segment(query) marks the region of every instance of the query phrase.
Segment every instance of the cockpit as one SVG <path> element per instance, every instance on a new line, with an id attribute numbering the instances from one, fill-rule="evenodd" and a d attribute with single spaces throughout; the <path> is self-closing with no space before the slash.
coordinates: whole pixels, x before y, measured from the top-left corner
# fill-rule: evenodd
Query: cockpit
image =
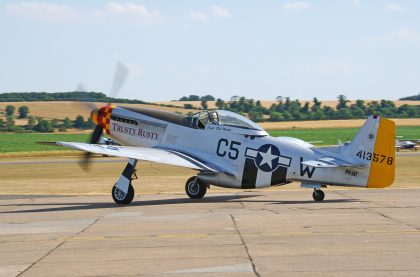
<path id="1" fill-rule="evenodd" d="M 215 110 L 213 111 L 203 111 L 189 116 L 185 119 L 187 124 L 194 128 L 204 129 L 208 125 L 219 125 L 247 129 L 253 130 L 264 131 L 262 128 L 252 121 L 245 117 L 230 111 L 222 110 Z"/>

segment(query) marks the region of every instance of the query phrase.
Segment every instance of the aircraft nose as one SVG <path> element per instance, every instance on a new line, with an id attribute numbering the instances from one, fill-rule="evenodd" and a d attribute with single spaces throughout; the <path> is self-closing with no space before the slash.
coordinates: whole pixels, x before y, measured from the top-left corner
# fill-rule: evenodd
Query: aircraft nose
<path id="1" fill-rule="evenodd" d="M 90 117 L 92 121 L 95 124 L 103 128 L 107 131 L 107 134 L 109 131 L 110 119 L 114 106 L 108 105 L 95 109 L 91 111 Z"/>

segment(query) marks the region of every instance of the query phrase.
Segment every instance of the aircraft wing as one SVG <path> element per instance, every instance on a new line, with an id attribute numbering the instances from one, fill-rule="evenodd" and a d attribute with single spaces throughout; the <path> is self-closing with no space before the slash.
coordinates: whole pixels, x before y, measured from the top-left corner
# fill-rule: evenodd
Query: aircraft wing
<path id="1" fill-rule="evenodd" d="M 184 167 L 199 170 L 203 170 L 217 172 L 218 170 L 190 156 L 176 151 L 154 148 L 121 146 L 80 143 L 74 142 L 55 142 L 56 145 L 70 148 L 78 150 L 90 152 L 98 154 L 121 157 L 154 162 L 159 163 Z"/>
<path id="2" fill-rule="evenodd" d="M 313 160 L 303 161 L 302 164 L 310 166 L 319 168 L 338 167 L 363 167 L 367 166 L 367 164 L 358 162 L 348 161 L 347 160 L 330 157 L 324 157 L 322 158 L 317 160 Z"/>

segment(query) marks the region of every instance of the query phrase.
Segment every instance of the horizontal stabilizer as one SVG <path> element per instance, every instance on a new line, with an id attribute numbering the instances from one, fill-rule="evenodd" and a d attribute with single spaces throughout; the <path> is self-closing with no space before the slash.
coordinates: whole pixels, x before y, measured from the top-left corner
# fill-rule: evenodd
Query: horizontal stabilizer
<path id="1" fill-rule="evenodd" d="M 342 167 L 363 167 L 367 166 L 367 164 L 358 162 L 352 162 L 344 160 L 331 157 L 324 157 L 322 158 L 317 160 L 313 160 L 303 161 L 302 164 L 317 168 Z"/>

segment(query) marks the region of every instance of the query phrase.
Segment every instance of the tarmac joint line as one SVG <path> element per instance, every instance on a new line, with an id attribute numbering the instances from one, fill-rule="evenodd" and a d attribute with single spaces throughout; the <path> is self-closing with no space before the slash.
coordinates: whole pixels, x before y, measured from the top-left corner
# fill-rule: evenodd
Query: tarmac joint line
<path id="1" fill-rule="evenodd" d="M 417 231 L 420 231 L 420 228 L 419 228 L 415 226 L 405 222 L 401 220 L 396 219 L 379 211 L 377 211 L 372 208 L 369 208 L 367 209 L 374 213 L 375 213 L 389 220 L 393 221 L 397 223 L 402 224 L 408 227 L 413 228 Z"/>
<path id="2" fill-rule="evenodd" d="M 255 275 L 255 276 L 259 277 L 261 276 L 257 270 L 256 266 L 252 257 L 250 253 L 247 245 L 244 239 L 240 230 L 237 225 L 237 223 L 233 215 L 231 213 L 230 216 L 233 223 L 234 227 L 240 238 L 242 245 L 243 245 L 249 260 L 252 266 L 252 269 Z"/>
<path id="3" fill-rule="evenodd" d="M 15 276 L 20 276 L 29 270 L 38 263 L 40 262 L 47 257 L 53 252 L 65 243 L 73 238 L 74 238 L 88 229 L 98 222 L 102 217 L 97 217 L 93 222 L 89 224 L 84 228 L 80 231 L 70 236 L 56 245 L 56 246 L 51 249 L 44 255 L 31 264 L 17 275 Z"/>

